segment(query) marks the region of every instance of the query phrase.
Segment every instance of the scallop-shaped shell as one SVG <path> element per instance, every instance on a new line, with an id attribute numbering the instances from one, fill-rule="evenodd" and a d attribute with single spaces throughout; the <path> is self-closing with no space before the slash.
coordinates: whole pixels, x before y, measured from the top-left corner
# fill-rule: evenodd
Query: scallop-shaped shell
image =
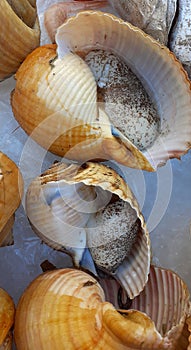
<path id="1" fill-rule="evenodd" d="M 39 45 L 39 39 L 40 35 L 37 20 L 35 5 L 28 0 L 14 1 L 1 0 L 0 3 L 1 23 L 0 26 L 0 81 L 12 74 L 17 70 L 21 63 L 25 58 L 32 50 Z"/>
<path id="2" fill-rule="evenodd" d="M 130 298 L 138 295 L 143 288 L 148 278 L 150 263 L 150 241 L 144 220 L 135 197 L 123 179 L 115 171 L 104 165 L 93 163 L 86 163 L 81 166 L 75 164 L 67 165 L 63 163 L 58 163 L 33 181 L 29 187 L 26 198 L 26 211 L 30 221 L 36 232 L 46 243 L 57 249 L 65 250 L 71 254 L 76 265 L 80 264 L 96 273 L 92 259 L 99 268 L 114 275 L 125 288 Z M 86 247 L 92 252 L 90 256 Z"/>
<path id="3" fill-rule="evenodd" d="M 8 245 L 13 243 L 13 239 L 11 229 L 12 231 L 12 226 L 14 222 L 14 214 L 20 203 L 23 189 L 23 184 L 22 177 L 18 168 L 15 163 L 4 154 L 0 151 L 0 246 Z"/>
<path id="4" fill-rule="evenodd" d="M 15 310 L 14 302 L 7 292 L 1 288 L 0 289 L 0 350 L 11 350 L 12 348 L 12 335 L 10 331 L 12 327 L 14 322 Z"/>
<path id="5" fill-rule="evenodd" d="M 160 297 L 159 303 L 153 291 L 150 291 L 150 287 L 147 288 L 148 296 L 152 296 L 152 300 L 143 298 L 143 310 L 145 305 L 148 312 L 150 302 L 150 311 L 154 310 L 155 316 L 158 310 L 159 315 L 164 312 L 164 308 L 168 309 L 172 317 L 168 331 L 164 330 L 167 315 L 166 311 L 161 319 L 164 324 L 157 325 L 158 328 L 163 329 L 161 333 L 156 328 L 152 319 L 144 312 L 133 309 L 129 310 L 117 311 L 111 303 L 105 301 L 104 292 L 96 279 L 86 273 L 79 270 L 67 269 L 55 270 L 41 275 L 31 283 L 22 296 L 19 302 L 16 314 L 15 327 L 15 339 L 18 350 L 39 349 L 39 350 L 56 348 L 60 349 L 98 349 L 125 349 L 146 349 L 144 350 L 155 349 L 186 350 L 188 345 L 188 337 L 186 347 L 183 347 L 178 339 L 181 335 L 189 310 L 189 294 L 187 288 L 181 280 L 177 276 L 170 272 L 158 269 L 154 269 L 150 278 L 156 287 L 165 293 Z M 161 276 L 164 277 L 166 290 L 162 284 L 162 280 Z M 171 294 L 175 299 L 170 300 Z M 169 304 L 173 307 L 171 311 Z"/>
<path id="6" fill-rule="evenodd" d="M 179 157 L 190 149 L 191 131 L 190 115 L 191 103 L 191 92 L 189 80 L 181 65 L 169 50 L 137 28 L 113 15 L 97 11 L 84 11 L 69 19 L 58 29 L 56 37 L 58 58 L 55 45 L 42 47 L 32 53 L 25 61 L 17 73 L 16 77 L 17 81 L 15 90 L 12 96 L 12 107 L 16 119 L 28 134 L 44 147 L 57 154 L 66 158 L 81 161 L 96 159 L 112 159 L 128 166 L 152 171 L 172 157 Z M 110 121 L 109 117 L 97 103 L 97 92 L 95 78 L 85 62 L 76 53 L 90 51 L 94 49 L 108 50 L 121 58 L 138 77 L 157 107 L 160 118 L 160 131 L 153 143 L 146 151 L 142 152 L 118 129 Z M 142 132 L 149 133 L 149 127 Z"/>

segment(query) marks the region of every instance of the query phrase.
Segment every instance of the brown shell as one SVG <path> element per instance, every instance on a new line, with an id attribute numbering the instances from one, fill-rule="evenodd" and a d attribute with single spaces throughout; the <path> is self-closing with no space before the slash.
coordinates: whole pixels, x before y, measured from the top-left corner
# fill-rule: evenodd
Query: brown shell
<path id="1" fill-rule="evenodd" d="M 0 246 L 2 246 L 13 243 L 13 239 L 11 230 L 14 222 L 14 214 L 20 203 L 22 194 L 23 186 L 23 182 L 22 177 L 18 168 L 15 163 L 4 154 L 0 151 Z"/>
<path id="2" fill-rule="evenodd" d="M 6 291 L 1 288 L 0 289 L 0 349 L 3 350 L 7 350 L 12 348 L 12 336 L 10 332 L 10 330 L 13 325 L 15 313 L 15 308 L 14 303 L 12 299 L 8 294 Z"/>

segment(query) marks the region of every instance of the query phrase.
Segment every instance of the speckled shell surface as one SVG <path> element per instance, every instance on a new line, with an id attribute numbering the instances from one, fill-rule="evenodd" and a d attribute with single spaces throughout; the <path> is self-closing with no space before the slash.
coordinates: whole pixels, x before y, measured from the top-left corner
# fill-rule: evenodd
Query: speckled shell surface
<path id="1" fill-rule="evenodd" d="M 190 114 L 191 106 L 191 93 L 190 82 L 183 68 L 176 58 L 173 53 L 136 27 L 110 14 L 88 11 L 79 13 L 76 17 L 71 18 L 58 29 L 56 37 L 56 41 L 58 45 L 58 54 L 61 58 L 69 51 L 75 52 L 96 49 L 103 49 L 111 51 L 122 59 L 140 79 L 144 87 L 156 104 L 161 121 L 161 130 L 159 135 L 152 146 L 144 153 L 155 169 L 159 165 L 163 164 L 170 158 L 176 157 L 178 158 L 190 148 L 191 132 Z M 89 27 L 88 33 L 85 29 Z"/>
<path id="2" fill-rule="evenodd" d="M 50 151 L 66 158 L 82 162 L 90 160 L 111 159 L 129 167 L 142 169 L 150 171 L 156 170 L 158 166 L 163 165 L 170 158 L 179 158 L 190 149 L 191 131 L 190 115 L 191 105 L 191 95 L 190 82 L 187 75 L 173 53 L 138 28 L 110 14 L 97 11 L 82 11 L 74 17 L 70 18 L 57 30 L 56 39 L 58 47 L 49 45 L 38 48 L 24 61 L 16 75 L 16 86 L 11 99 L 14 116 L 25 131 L 42 146 Z M 141 152 L 120 128 L 120 122 L 119 115 L 116 115 L 116 127 L 114 118 L 110 121 L 110 115 L 104 109 L 104 105 L 98 102 L 95 78 L 89 67 L 78 54 L 95 50 L 99 49 L 108 51 L 119 57 L 128 66 L 141 82 L 150 99 L 156 107 L 160 121 L 159 129 L 152 143 Z M 154 134 L 148 118 L 144 131 L 145 135 Z M 137 128 L 143 129 L 142 124 L 138 122 Z"/>
<path id="3" fill-rule="evenodd" d="M 15 163 L 4 154 L 0 151 L 0 246 L 11 244 L 13 241 L 11 230 L 12 226 L 14 222 L 14 213 L 18 207 L 20 203 L 23 189 L 23 182 L 21 174 L 18 168 Z"/>
<path id="4" fill-rule="evenodd" d="M 1 0 L 0 5 L 1 20 L 0 29 L 0 81 L 4 79 L 12 74 L 17 70 L 21 63 L 25 58 L 32 50 L 39 45 L 40 35 L 38 25 L 36 18 L 36 14 L 35 5 L 33 7 L 28 0 L 16 1 L 11 1 Z"/>
<path id="5" fill-rule="evenodd" d="M 47 243 L 57 249 L 67 249 L 74 257 L 74 261 L 78 265 L 82 259 L 86 246 L 91 250 L 94 245 L 93 259 L 97 265 L 110 273 L 112 272 L 124 287 L 131 298 L 139 294 L 144 287 L 148 277 L 150 262 L 150 241 L 148 232 L 137 202 L 129 187 L 119 175 L 113 170 L 107 166 L 95 163 L 86 163 L 81 167 L 75 164 L 67 165 L 63 163 L 58 163 L 32 182 L 28 189 L 26 199 L 26 208 L 27 214 L 32 225 L 39 236 Z M 132 217 L 132 226 L 137 230 L 135 243 L 131 246 L 129 253 L 125 250 L 121 256 L 123 250 L 118 247 L 118 239 L 122 239 L 121 244 L 125 244 L 123 236 L 125 232 L 124 226 L 128 223 L 128 214 L 130 208 L 130 221 Z M 111 207 L 107 213 L 107 208 L 113 196 L 117 197 L 119 201 L 124 202 L 124 207 L 117 219 L 118 225 L 112 234 L 114 224 L 112 220 L 115 213 L 111 216 Z M 93 217 L 100 208 L 100 202 L 106 212 L 107 222 L 98 224 L 102 214 L 97 222 L 93 220 L 93 225 L 87 226 L 90 221 L 89 214 Z M 115 262 L 119 259 L 119 263 L 115 267 Z M 69 197 L 67 193 L 72 193 Z M 109 261 L 107 266 L 105 261 Z"/>

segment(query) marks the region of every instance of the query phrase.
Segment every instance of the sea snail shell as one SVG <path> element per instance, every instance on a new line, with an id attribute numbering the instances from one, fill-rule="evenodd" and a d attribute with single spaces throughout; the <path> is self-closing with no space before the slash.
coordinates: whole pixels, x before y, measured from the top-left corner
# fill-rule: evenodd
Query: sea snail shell
<path id="1" fill-rule="evenodd" d="M 13 243 L 12 231 L 12 227 L 14 222 L 14 214 L 16 210 L 19 206 L 21 200 L 23 188 L 23 182 L 22 177 L 18 168 L 15 163 L 4 154 L 0 151 L 0 246 L 8 245 Z"/>
<path id="2" fill-rule="evenodd" d="M 150 262 L 150 241 L 145 222 L 135 198 L 125 181 L 112 169 L 104 165 L 89 162 L 81 166 L 74 164 L 69 165 L 62 163 L 56 164 L 40 176 L 33 180 L 28 189 L 26 197 L 26 211 L 29 219 L 36 232 L 42 240 L 56 249 L 63 250 L 71 254 L 76 266 L 81 265 L 96 273 L 92 258 L 97 267 L 115 276 L 126 290 L 130 298 L 137 296 L 144 287 L 148 277 Z"/>
<path id="3" fill-rule="evenodd" d="M 191 92 L 189 80 L 181 65 L 172 53 L 166 48 L 137 28 L 112 15 L 96 11 L 84 11 L 69 19 L 58 29 L 56 37 L 58 58 L 55 46 L 45 46 L 38 49 L 31 54 L 22 65 L 16 75 L 17 82 L 12 97 L 12 107 L 16 119 L 27 133 L 44 147 L 57 154 L 73 160 L 84 161 L 95 159 L 112 159 L 131 167 L 135 167 L 151 171 L 163 164 L 170 158 L 179 157 L 189 150 L 191 143 L 191 125 L 190 121 L 191 99 Z M 85 63 L 74 53 L 83 52 L 88 52 L 97 49 L 105 49 L 119 56 L 131 69 L 141 81 L 145 89 L 156 104 L 160 118 L 160 131 L 152 145 L 142 152 L 118 129 L 111 123 L 110 118 L 97 103 L 97 93 L 95 79 Z"/>
<path id="4" fill-rule="evenodd" d="M 0 26 L 0 81 L 4 79 L 12 74 L 17 70 L 21 63 L 25 58 L 32 50 L 39 45 L 40 35 L 37 19 L 36 13 L 35 4 L 32 5 L 28 0 L 13 1 L 1 0 L 0 3 L 1 23 Z"/>
<path id="5" fill-rule="evenodd" d="M 186 319 L 189 314 L 189 294 L 187 288 L 180 278 L 171 272 L 154 267 L 150 279 L 150 283 L 155 285 L 156 290 L 160 290 L 162 296 L 157 300 L 154 290 L 146 286 L 145 291 L 151 299 L 145 298 L 143 296 L 137 297 L 145 312 L 149 310 L 149 304 L 152 315 L 152 319 L 144 313 L 135 309 L 117 311 L 112 304 L 105 300 L 104 292 L 96 279 L 86 273 L 79 270 L 65 269 L 50 271 L 39 276 L 31 283 L 23 294 L 19 302 L 16 314 L 15 327 L 15 342 L 18 350 L 40 350 L 63 349 L 72 350 L 79 349 L 83 350 L 94 349 L 99 350 L 103 349 L 124 350 L 143 349 L 148 350 L 153 349 L 187 350 L 189 333 L 187 337 L 187 347 L 182 347 L 181 336 Z M 169 311 L 172 317 L 166 325 Z M 161 324 L 153 323 L 159 319 Z M 163 283 L 165 279 L 165 289 Z"/>

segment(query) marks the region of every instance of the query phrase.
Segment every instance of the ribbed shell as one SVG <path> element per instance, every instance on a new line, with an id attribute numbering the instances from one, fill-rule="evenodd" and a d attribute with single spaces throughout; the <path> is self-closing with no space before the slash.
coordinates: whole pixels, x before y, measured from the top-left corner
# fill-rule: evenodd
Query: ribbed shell
<path id="1" fill-rule="evenodd" d="M 94 349 L 99 350 L 103 349 L 122 350 L 145 349 L 143 350 L 157 349 L 186 350 L 188 347 L 175 347 L 170 340 L 165 338 L 157 331 L 153 322 L 146 314 L 136 310 L 125 310 L 117 312 L 111 303 L 105 302 L 104 293 L 97 281 L 91 276 L 86 273 L 79 270 L 65 269 L 60 270 L 55 270 L 41 275 L 32 282 L 23 294 L 19 302 L 16 313 L 15 326 L 15 337 L 16 345 L 18 350 L 28 350 L 32 349 L 41 350 L 47 349 L 72 350 L 78 349 L 85 350 Z M 184 295 L 185 299 L 184 307 L 182 310 L 182 322 L 186 318 L 188 310 L 188 294 L 186 286 L 183 283 L 179 282 L 176 296 L 178 301 L 180 296 Z M 170 282 L 168 286 L 169 290 L 174 286 Z M 177 322 L 181 323 L 179 318 L 176 316 Z M 175 338 L 179 335 L 175 333 Z"/>
<path id="2" fill-rule="evenodd" d="M 14 222 L 14 213 L 20 204 L 22 193 L 23 188 L 23 184 L 22 177 L 18 168 L 15 163 L 4 154 L 0 151 L 0 246 L 4 246 L 13 242 L 11 231 L 12 226 Z"/>
<path id="3" fill-rule="evenodd" d="M 164 344 L 168 344 L 170 349 L 186 350 L 188 346 L 188 331 L 186 331 L 186 324 L 190 311 L 190 295 L 187 287 L 180 277 L 172 271 L 161 268 L 155 266 L 151 266 L 148 281 L 143 291 L 129 305 L 129 308 L 138 310 L 147 314 L 153 321 L 157 330 L 164 339 Z M 116 308 L 120 308 L 124 305 L 124 309 L 128 301 L 125 291 L 122 291 L 120 285 L 113 279 L 103 279 L 99 281 L 104 290 L 106 301 L 111 302 Z"/>
<path id="4" fill-rule="evenodd" d="M 83 161 L 106 159 L 113 159 L 117 160 L 121 163 L 133 167 L 153 171 L 152 167 L 143 154 L 127 139 L 123 140 L 124 145 L 120 142 L 112 134 L 112 128 L 107 115 L 97 104 L 97 88 L 94 76 L 86 63 L 77 55 L 70 53 L 66 54 L 62 59 L 57 59 L 56 49 L 56 45 L 45 45 L 33 51 L 25 60 L 15 75 L 17 80 L 15 89 L 13 92 L 11 101 L 14 115 L 16 119 L 24 130 L 36 141 L 41 145 L 52 152 L 69 159 Z"/>
<path id="5" fill-rule="evenodd" d="M 173 53 L 146 34 L 142 31 L 128 23 L 110 14 L 90 11 L 86 11 L 78 14 L 59 27 L 57 32 L 56 39 L 58 46 L 58 56 L 61 58 L 69 51 L 75 52 L 96 49 L 103 49 L 111 51 L 125 61 L 126 63 L 142 82 L 143 85 L 157 105 L 161 121 L 161 130 L 154 144 L 144 153 L 155 169 L 158 165 L 164 164 L 170 158 L 179 157 L 190 149 L 191 143 L 191 124 L 190 120 L 191 100 L 191 89 L 190 82 L 187 75 Z"/>
<path id="6" fill-rule="evenodd" d="M 145 223 L 137 202 L 134 196 L 128 186 L 124 181 L 115 171 L 104 165 L 93 163 L 86 163 L 81 167 L 75 164 L 69 165 L 62 163 L 58 163 L 33 181 L 29 187 L 26 198 L 26 208 L 27 214 L 32 225 L 39 236 L 47 243 L 57 249 L 67 249 L 73 256 L 75 263 L 78 265 L 82 258 L 86 245 L 90 248 L 88 245 L 88 230 L 86 230 L 87 225 L 88 213 L 95 212 L 99 209 L 100 203 L 103 207 L 107 205 L 113 195 L 117 195 L 117 197 L 130 205 L 140 225 L 137 234 L 137 238 L 128 256 L 123 258 L 123 261 L 114 273 L 116 277 L 125 288 L 130 298 L 138 295 L 143 288 L 147 280 L 150 266 L 150 242 L 149 237 Z M 95 230 L 90 231 L 90 235 L 95 235 L 94 241 L 96 242 L 96 238 L 98 233 L 95 226 Z M 118 231 L 118 236 L 122 235 L 119 226 Z M 111 250 L 109 258 L 115 253 Z M 100 260 L 99 256 L 99 262 L 95 259 L 99 267 Z M 92 237 L 90 241 L 92 244 Z"/>
<path id="7" fill-rule="evenodd" d="M 31 5 L 29 1 L 25 0 L 19 1 L 14 0 L 14 1 L 1 0 L 0 3 L 1 23 L 0 26 L 0 81 L 12 74 L 17 70 L 21 63 L 25 58 L 32 50 L 39 45 L 39 39 L 40 35 L 38 25 L 36 18 L 36 12 L 35 8 Z"/>
<path id="8" fill-rule="evenodd" d="M 10 331 L 10 330 L 13 325 L 15 313 L 15 307 L 12 299 L 8 294 L 6 291 L 1 288 L 0 289 L 0 350 L 11 350 L 12 348 L 12 335 Z"/>

